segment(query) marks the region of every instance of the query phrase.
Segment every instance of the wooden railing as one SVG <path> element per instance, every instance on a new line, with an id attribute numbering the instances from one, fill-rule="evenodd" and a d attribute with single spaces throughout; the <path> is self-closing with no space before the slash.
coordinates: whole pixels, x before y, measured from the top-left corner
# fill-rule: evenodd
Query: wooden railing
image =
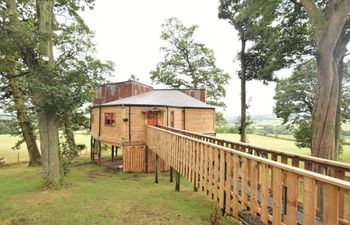
<path id="1" fill-rule="evenodd" d="M 217 202 L 227 213 L 237 217 L 240 210 L 246 210 L 266 224 L 299 224 L 311 225 L 316 224 L 332 225 L 339 224 L 349 224 L 349 214 L 345 212 L 345 206 L 349 206 L 350 183 L 345 181 L 264 158 L 215 144 L 175 132 L 156 127 L 147 126 L 147 135 L 146 142 L 147 146 L 181 174 L 193 183 L 196 188 Z M 346 200 L 340 202 L 341 197 Z M 346 212 L 350 211 L 347 207 Z"/>
<path id="2" fill-rule="evenodd" d="M 227 140 L 216 137 L 178 129 L 160 125 L 161 128 L 181 134 L 198 139 L 208 142 L 251 154 L 261 157 L 266 158 L 286 164 L 305 169 L 311 171 L 317 172 L 327 176 L 331 176 L 340 179 L 345 180 L 346 173 L 350 173 L 350 165 L 348 164 L 336 161 L 319 158 L 306 155 L 299 154 L 267 148 L 245 143 L 232 141 Z"/>

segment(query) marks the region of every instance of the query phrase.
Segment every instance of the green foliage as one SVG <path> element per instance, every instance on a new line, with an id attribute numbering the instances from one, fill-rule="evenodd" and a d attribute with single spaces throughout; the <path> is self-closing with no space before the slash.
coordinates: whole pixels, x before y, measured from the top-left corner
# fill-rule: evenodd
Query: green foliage
<path id="1" fill-rule="evenodd" d="M 283 118 L 283 124 L 286 124 L 289 129 L 293 131 L 297 147 L 306 147 L 311 148 L 312 124 L 314 109 L 318 87 L 317 70 L 316 63 L 314 60 L 310 60 L 297 66 L 293 72 L 292 76 L 286 79 L 277 82 L 275 95 L 274 98 L 276 101 L 274 111 L 278 118 Z M 342 107 L 343 123 L 349 118 L 350 112 L 349 106 L 350 96 L 350 89 L 347 83 L 347 79 L 344 79 L 343 90 Z"/>
<path id="2" fill-rule="evenodd" d="M 62 177 L 66 176 L 69 172 L 72 165 L 73 160 L 79 156 L 79 151 L 77 148 L 73 149 L 69 147 L 68 143 L 66 141 L 60 141 L 61 157 L 62 176 Z M 61 140 L 65 139 L 62 137 L 61 137 Z"/>
<path id="3" fill-rule="evenodd" d="M 246 120 L 246 132 L 248 133 L 252 133 L 249 131 L 249 127 L 253 124 L 254 124 L 254 122 L 249 115 L 247 115 Z M 241 126 L 241 117 L 238 117 L 235 123 L 236 128 L 237 126 L 238 132 L 240 135 L 242 131 Z"/>
<path id="4" fill-rule="evenodd" d="M 239 0 L 220 0 L 218 18 L 228 20 L 230 24 L 234 26 L 237 31 L 243 45 L 244 43 L 244 48 L 242 48 L 237 58 L 241 60 L 241 69 L 238 74 L 241 80 L 243 76 L 245 81 L 254 80 L 261 80 L 265 82 L 270 81 L 276 81 L 273 72 L 282 68 L 283 68 L 283 64 L 275 61 L 278 60 L 271 56 L 272 52 L 275 51 L 276 45 L 269 41 L 274 36 L 278 35 L 278 31 L 274 27 L 268 26 L 264 26 L 260 20 L 261 16 L 259 13 L 248 13 L 247 11 L 250 5 L 249 1 Z M 245 47 L 247 42 L 249 42 L 250 48 Z M 272 18 L 268 21 L 264 21 L 264 23 L 270 23 Z"/>
<path id="5" fill-rule="evenodd" d="M 224 223 L 224 219 L 222 211 L 217 203 L 213 203 L 209 212 L 209 221 L 211 225 L 223 225 Z"/>
<path id="6" fill-rule="evenodd" d="M 12 126 L 12 121 L 10 120 L 0 120 L 0 134 L 9 134 L 13 132 L 12 129 L 13 131 Z"/>
<path id="7" fill-rule="evenodd" d="M 225 126 L 228 122 L 225 118 L 222 112 L 216 112 L 216 125 L 217 127 L 221 127 Z"/>
<path id="8" fill-rule="evenodd" d="M 151 77 L 152 81 L 158 84 L 161 83 L 174 88 L 203 88 L 207 90 L 207 103 L 213 105 L 222 107 L 226 105 L 219 99 L 225 97 L 226 93 L 224 87 L 228 82 L 230 76 L 216 66 L 216 61 L 213 50 L 207 48 L 204 44 L 196 42 L 194 38 L 194 34 L 198 27 L 196 24 L 186 28 L 177 18 L 171 18 L 166 20 L 162 27 L 161 39 L 165 41 L 165 45 L 160 48 L 164 56 L 164 60 L 158 63 L 155 70 L 151 71 Z"/>

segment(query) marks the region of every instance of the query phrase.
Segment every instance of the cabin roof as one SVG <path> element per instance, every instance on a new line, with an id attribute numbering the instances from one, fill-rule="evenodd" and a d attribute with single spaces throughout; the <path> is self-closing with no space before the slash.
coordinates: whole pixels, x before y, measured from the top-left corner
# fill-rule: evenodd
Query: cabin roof
<path id="1" fill-rule="evenodd" d="M 181 92 L 177 90 L 163 90 L 165 89 L 159 90 L 155 89 L 155 90 L 137 95 L 118 100 L 105 103 L 100 105 L 101 106 L 125 105 L 129 105 L 152 106 L 162 106 L 177 107 L 200 108 L 216 108 L 212 106 L 198 100 Z"/>

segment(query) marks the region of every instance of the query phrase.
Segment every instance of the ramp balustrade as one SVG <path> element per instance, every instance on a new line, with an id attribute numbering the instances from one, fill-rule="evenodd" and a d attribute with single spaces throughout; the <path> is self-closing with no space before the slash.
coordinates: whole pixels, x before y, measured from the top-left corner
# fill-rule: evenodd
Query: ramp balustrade
<path id="1" fill-rule="evenodd" d="M 307 225 L 320 224 L 328 225 L 341 224 L 349 224 L 350 209 L 349 204 L 350 182 L 326 175 L 333 169 L 348 171 L 347 166 L 343 167 L 336 163 L 329 164 L 325 160 L 311 162 L 311 158 L 288 155 L 255 146 L 232 142 L 203 135 L 198 136 L 194 133 L 162 127 L 147 126 L 146 143 L 149 149 L 155 153 L 188 180 L 192 182 L 195 188 L 207 195 L 211 199 L 218 202 L 219 206 L 229 214 L 238 217 L 239 210 L 246 210 L 252 215 L 258 217 L 264 224 L 303 224 Z M 324 175 L 296 166 L 296 158 L 300 161 L 324 166 L 328 171 Z M 282 163 L 277 161 L 276 156 L 281 158 Z M 292 165 L 287 164 L 290 159 Z"/>

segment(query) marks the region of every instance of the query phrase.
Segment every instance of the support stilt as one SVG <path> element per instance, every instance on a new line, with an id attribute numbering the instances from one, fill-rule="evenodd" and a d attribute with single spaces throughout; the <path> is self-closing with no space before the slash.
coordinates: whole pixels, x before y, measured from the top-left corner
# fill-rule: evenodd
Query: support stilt
<path id="1" fill-rule="evenodd" d="M 179 192 L 180 190 L 180 174 L 177 170 L 176 173 L 176 180 L 175 191 Z"/>
<path id="2" fill-rule="evenodd" d="M 170 167 L 170 183 L 174 182 L 173 181 L 173 167 Z"/>
<path id="3" fill-rule="evenodd" d="M 113 163 L 114 160 L 114 145 L 112 145 L 111 152 L 111 159 Z"/>
<path id="4" fill-rule="evenodd" d="M 159 156 L 160 155 L 156 154 L 156 164 L 155 179 L 155 183 L 159 183 Z"/>

